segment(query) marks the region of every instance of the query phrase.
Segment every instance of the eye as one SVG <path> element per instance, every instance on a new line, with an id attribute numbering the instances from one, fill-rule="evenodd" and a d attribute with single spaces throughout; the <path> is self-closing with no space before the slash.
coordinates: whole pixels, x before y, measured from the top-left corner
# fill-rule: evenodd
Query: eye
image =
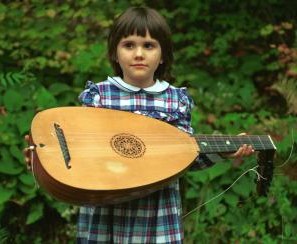
<path id="1" fill-rule="evenodd" d="M 155 47 L 156 45 L 154 43 L 150 42 L 146 42 L 145 44 L 144 42 L 144 47 L 147 49 L 151 49 Z"/>
<path id="2" fill-rule="evenodd" d="M 123 45 L 124 47 L 128 49 L 132 49 L 134 47 L 134 43 L 132 42 L 125 42 Z"/>

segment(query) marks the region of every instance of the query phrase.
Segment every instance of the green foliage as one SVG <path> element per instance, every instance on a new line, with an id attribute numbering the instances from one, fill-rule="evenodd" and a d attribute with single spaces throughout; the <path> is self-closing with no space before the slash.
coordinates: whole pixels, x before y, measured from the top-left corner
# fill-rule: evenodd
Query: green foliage
<path id="1" fill-rule="evenodd" d="M 197 133 L 211 133 L 236 134 L 242 132 L 253 134 L 270 134 L 278 147 L 276 159 L 276 173 L 270 193 L 267 198 L 255 196 L 255 175 L 251 172 L 243 176 L 228 191 L 216 198 L 215 197 L 227 188 L 244 172 L 255 165 L 255 158 L 248 160 L 239 168 L 232 167 L 229 161 L 206 170 L 188 173 L 183 179 L 187 188 L 184 194 L 184 213 L 211 199 L 215 199 L 184 219 L 187 243 L 283 243 L 296 241 L 296 204 L 297 200 L 296 149 L 290 149 L 297 144 L 296 116 L 297 112 L 296 97 L 297 71 L 296 4 L 291 1 L 233 1 L 229 3 L 218 0 L 202 1 L 187 0 L 183 1 L 147 1 L 143 0 L 103 1 L 90 0 L 72 1 L 33 1 L 1 1 L 0 6 L 0 183 L 0 242 L 21 243 L 68 243 L 74 240 L 77 208 L 56 201 L 37 187 L 33 175 L 27 171 L 21 152 L 26 145 L 22 137 L 30 131 L 30 124 L 36 112 L 51 107 L 73 105 L 78 105 L 77 97 L 87 79 L 98 82 L 113 72 L 107 60 L 106 39 L 113 18 L 129 6 L 146 4 L 159 10 L 167 19 L 172 29 L 175 51 L 175 63 L 172 70 L 176 78 L 175 85 L 188 87 L 196 105 L 193 114 L 193 125 Z M 56 227 L 52 231 L 44 232 L 50 222 Z"/>
<path id="2" fill-rule="evenodd" d="M 22 80 L 24 80 L 25 77 L 23 73 L 20 72 L 20 73 L 9 72 L 5 74 L 1 73 L 0 76 L 0 82 L 1 86 L 5 87 L 14 86 L 16 84 L 20 84 Z"/>
<path id="3" fill-rule="evenodd" d="M 0 230 L 0 243 L 6 243 L 6 242 L 8 238 L 8 234 L 7 230 L 6 230 L 2 228 Z"/>
<path id="4" fill-rule="evenodd" d="M 225 243 L 230 241 L 233 243 L 245 243 L 247 239 L 251 243 L 267 240 L 263 243 L 280 243 L 283 241 L 296 241 L 296 222 L 297 212 L 294 206 L 297 194 L 296 185 L 296 181 L 292 181 L 284 176 L 275 176 L 271 190 L 268 198 L 255 195 L 255 186 L 253 182 L 256 176 L 251 172 L 243 176 L 227 191 L 218 198 L 215 198 L 224 190 L 228 188 L 235 180 L 241 170 L 236 170 L 233 168 L 229 172 L 221 171 L 223 173 L 217 175 L 215 180 L 209 179 L 209 171 L 221 172 L 216 169 L 206 169 L 206 175 L 202 172 L 192 172 L 187 175 L 187 184 L 194 185 L 197 190 L 194 194 L 186 194 L 187 207 L 202 206 L 197 211 L 185 218 L 185 224 L 188 242 L 191 243 L 203 239 L 205 243 L 210 241 L 221 240 Z M 255 162 L 249 162 L 247 167 L 252 166 Z M 214 201 L 207 202 L 214 197 Z M 285 189 L 290 185 L 289 190 Z M 228 177 L 224 177 L 227 173 Z M 206 201 L 207 204 L 203 205 Z"/>

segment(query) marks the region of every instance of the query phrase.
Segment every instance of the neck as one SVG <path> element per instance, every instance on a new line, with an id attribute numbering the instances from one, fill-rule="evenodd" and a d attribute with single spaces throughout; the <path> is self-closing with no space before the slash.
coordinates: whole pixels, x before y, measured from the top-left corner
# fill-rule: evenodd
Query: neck
<path id="1" fill-rule="evenodd" d="M 270 136 L 268 135 L 248 135 L 240 136 L 218 135 L 194 135 L 195 138 L 198 144 L 200 149 L 200 153 L 225 153 L 234 152 L 238 150 L 243 144 L 251 145 L 255 151 L 270 150 L 277 150 Z"/>
<path id="2" fill-rule="evenodd" d="M 130 85 L 140 88 L 147 88 L 153 86 L 155 83 L 156 82 L 152 79 L 147 80 L 143 80 L 139 79 L 140 80 L 134 80 L 127 78 L 129 77 L 125 77 L 124 76 L 123 81 Z"/>

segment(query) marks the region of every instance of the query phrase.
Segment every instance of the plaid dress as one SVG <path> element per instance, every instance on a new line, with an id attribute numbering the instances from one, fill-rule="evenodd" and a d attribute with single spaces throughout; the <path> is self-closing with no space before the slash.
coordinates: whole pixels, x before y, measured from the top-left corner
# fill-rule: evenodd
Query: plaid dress
<path id="1" fill-rule="evenodd" d="M 123 203 L 109 206 L 86 206 L 80 207 L 80 212 L 78 222 L 77 243 L 121 243 L 125 244 L 136 243 L 182 243 L 183 235 L 183 231 L 181 223 L 181 202 L 178 182 L 176 181 L 158 191 L 143 198 L 138 199 Z M 107 80 L 96 84 L 91 82 L 88 82 L 85 90 L 79 96 L 80 101 L 86 106 L 102 107 L 107 108 L 134 112 L 165 121 L 175 126 L 188 133 L 193 133 L 193 129 L 190 125 L 190 112 L 193 105 L 192 101 L 188 96 L 185 88 L 176 88 L 163 81 L 157 81 L 154 86 L 142 89 L 130 85 L 126 83 L 118 77 L 108 77 Z"/>

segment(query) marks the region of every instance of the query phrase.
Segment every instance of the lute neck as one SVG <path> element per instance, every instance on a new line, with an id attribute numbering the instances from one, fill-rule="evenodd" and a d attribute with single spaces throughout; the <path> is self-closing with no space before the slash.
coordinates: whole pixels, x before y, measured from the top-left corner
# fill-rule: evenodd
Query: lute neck
<path id="1" fill-rule="evenodd" d="M 270 136 L 268 135 L 246 135 L 242 136 L 222 135 L 194 135 L 195 138 L 198 144 L 200 149 L 200 153 L 225 153 L 234 152 L 238 150 L 243 144 L 251 145 L 255 151 L 272 150 L 277 150 Z"/>

